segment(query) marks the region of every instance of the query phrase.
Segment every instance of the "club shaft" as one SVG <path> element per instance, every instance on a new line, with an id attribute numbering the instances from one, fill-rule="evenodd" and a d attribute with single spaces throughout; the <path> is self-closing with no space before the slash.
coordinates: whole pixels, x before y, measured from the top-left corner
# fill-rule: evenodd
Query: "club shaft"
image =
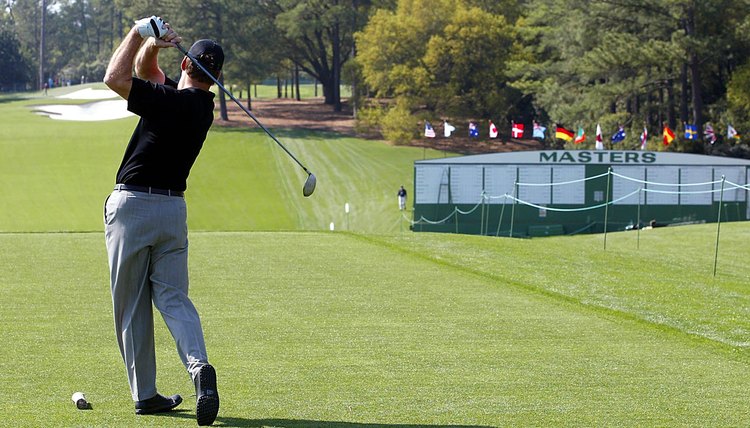
<path id="1" fill-rule="evenodd" d="M 205 73 L 229 98 L 233 101 L 264 131 L 309 175 L 311 174 L 309 170 L 268 130 L 257 118 L 256 116 L 231 94 L 207 69 L 191 54 L 183 48 L 180 44 L 176 44 L 176 47 Z"/>

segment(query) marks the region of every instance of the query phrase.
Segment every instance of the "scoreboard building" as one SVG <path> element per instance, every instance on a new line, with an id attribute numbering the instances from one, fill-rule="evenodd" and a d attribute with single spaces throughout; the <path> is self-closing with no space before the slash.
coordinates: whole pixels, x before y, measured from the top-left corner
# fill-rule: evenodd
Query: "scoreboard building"
<path id="1" fill-rule="evenodd" d="M 604 232 L 605 213 L 608 231 L 624 230 L 649 224 L 665 225 L 716 222 L 721 208 L 722 221 L 740 221 L 750 219 L 745 187 L 750 179 L 750 160 L 670 152 L 558 150 L 499 153 L 414 161 L 414 231 L 422 231 L 511 236 L 544 236 L 566 234 Z"/>

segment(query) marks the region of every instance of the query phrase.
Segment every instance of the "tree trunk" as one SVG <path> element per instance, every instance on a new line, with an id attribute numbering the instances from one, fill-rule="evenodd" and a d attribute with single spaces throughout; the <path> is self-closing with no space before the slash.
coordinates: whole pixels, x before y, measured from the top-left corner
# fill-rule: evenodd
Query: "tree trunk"
<path id="1" fill-rule="evenodd" d="M 300 89 L 299 78 L 299 68 L 298 64 L 295 63 L 294 76 L 294 83 L 296 90 L 296 99 L 297 101 L 301 101 Z"/>
<path id="2" fill-rule="evenodd" d="M 681 95 L 680 100 L 680 121 L 684 123 L 688 123 L 689 118 L 688 107 L 688 94 L 689 90 L 688 73 L 688 69 L 687 62 L 682 64 L 680 76 Z"/>
<path id="3" fill-rule="evenodd" d="M 341 53 L 340 26 L 337 22 L 333 27 L 332 42 L 332 82 L 333 86 L 332 91 L 334 111 L 338 112 L 342 111 L 341 96 L 340 97 L 341 75 L 341 67 L 342 69 Z"/>
<path id="4" fill-rule="evenodd" d="M 277 98 L 281 99 L 283 94 L 282 91 L 282 85 L 280 76 L 277 75 Z"/>
<path id="5" fill-rule="evenodd" d="M 44 67 L 45 45 L 45 20 L 47 4 L 46 0 L 42 0 L 41 8 L 40 29 L 40 37 L 39 60 L 39 88 L 41 91 L 44 87 L 45 76 L 44 75 Z"/>
<path id="6" fill-rule="evenodd" d="M 703 119 L 703 104 L 700 71 L 700 65 L 698 55 L 693 47 L 688 48 L 689 67 L 691 79 L 691 89 L 694 125 L 697 132 L 699 141 L 702 139 Z M 689 38 L 697 38 L 695 32 L 694 9 L 690 6 L 687 11 L 688 19 L 687 18 L 686 32 Z"/>
<path id="7" fill-rule="evenodd" d="M 674 130 L 676 126 L 675 102 L 674 87 L 674 83 L 671 79 L 667 81 L 667 122 L 670 128 Z"/>
<path id="8" fill-rule="evenodd" d="M 252 110 L 253 109 L 253 105 L 251 101 L 249 100 L 253 97 L 250 96 L 250 87 L 251 83 L 249 82 L 247 82 L 247 108 L 248 110 Z"/>

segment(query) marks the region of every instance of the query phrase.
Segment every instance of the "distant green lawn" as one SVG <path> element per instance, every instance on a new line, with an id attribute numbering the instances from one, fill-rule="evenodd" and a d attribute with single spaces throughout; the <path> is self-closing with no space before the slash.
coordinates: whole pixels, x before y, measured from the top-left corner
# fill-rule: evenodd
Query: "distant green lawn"
<path id="1" fill-rule="evenodd" d="M 717 225 L 688 226 L 609 234 L 605 252 L 601 235 L 531 239 L 516 239 L 409 232 L 395 202 L 398 185 L 413 188 L 413 160 L 444 154 L 324 133 L 275 130 L 280 138 L 318 176 L 318 189 L 310 199 L 301 196 L 304 173 L 268 138 L 256 131 L 214 128 L 191 175 L 187 199 L 189 206 L 191 295 L 202 316 L 210 360 L 217 367 L 222 404 L 216 426 L 311 428 L 546 426 L 747 426 L 750 377 L 750 272 L 744 256 L 750 237 L 750 222 L 722 224 L 717 276 L 712 275 Z M 58 122 L 30 113 L 30 106 L 51 101 L 33 94 L 0 97 L 0 117 L 6 118 L 0 138 L 0 379 L 3 390 L 0 425 L 23 427 L 195 426 L 193 389 L 163 323 L 157 322 L 158 385 L 163 394 L 181 393 L 187 402 L 168 415 L 135 417 L 114 335 L 101 214 L 135 119 L 96 123 Z M 76 391 L 86 392 L 94 410 L 78 412 L 69 398 Z M 347 219 L 343 209 L 347 201 L 352 209 Z M 338 231 L 327 232 L 330 221 Z"/>
<path id="2" fill-rule="evenodd" d="M 596 236 L 528 240 L 420 233 L 381 235 L 314 232 L 191 233 L 191 294 L 202 316 L 210 358 L 218 371 L 223 404 L 216 426 L 340 427 L 488 426 L 746 426 L 750 358 L 747 342 L 747 267 L 730 259 L 743 252 L 748 236 L 746 223 L 727 224 L 721 274 L 713 280 L 699 248 L 712 237 L 712 228 L 701 226 L 660 229 L 645 237 L 640 254 L 632 249 L 633 235 L 624 232 L 610 236 L 611 244 L 604 253 Z M 194 426 L 193 392 L 164 324 L 156 323 L 160 391 L 187 397 L 178 414 L 135 417 L 113 332 L 103 239 L 100 233 L 83 234 L 0 234 L 2 320 L 0 334 L 5 343 L 0 373 L 5 398 L 0 417 L 14 426 Z M 95 410 L 82 412 L 74 408 L 69 395 L 85 391 Z"/>
<path id="3" fill-rule="evenodd" d="M 301 191 L 306 175 L 268 136 L 255 129 L 222 128 L 214 125 L 190 176 L 187 195 L 190 228 L 197 230 L 327 230 L 331 222 L 339 229 L 386 233 L 400 230 L 401 215 L 397 206 L 396 193 L 400 184 L 412 189 L 414 160 L 445 155 L 439 152 L 406 147 L 393 147 L 378 141 L 365 140 L 321 132 L 274 130 L 275 134 L 318 178 L 318 187 L 311 198 L 303 198 Z M 0 181 L 5 209 L 0 210 L 0 231 L 92 231 L 101 229 L 102 204 L 115 182 L 115 175 L 136 120 L 132 118 L 103 122 L 75 122 L 57 121 L 31 113 L 31 106 L 63 101 L 51 96 L 79 88 L 52 89 L 49 97 L 36 96 L 18 100 L 8 96 L 0 99 L 0 114 L 5 120 L 0 145 Z M 344 208 L 348 202 L 351 208 L 347 218 Z"/>

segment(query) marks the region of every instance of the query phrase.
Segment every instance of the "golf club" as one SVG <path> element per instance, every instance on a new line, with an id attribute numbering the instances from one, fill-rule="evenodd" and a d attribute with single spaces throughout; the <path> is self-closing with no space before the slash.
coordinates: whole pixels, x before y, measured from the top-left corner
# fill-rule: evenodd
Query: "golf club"
<path id="1" fill-rule="evenodd" d="M 195 58 L 195 57 L 187 51 L 179 44 L 175 44 L 177 48 L 195 64 L 234 102 L 264 131 L 308 174 L 308 176 L 303 186 L 303 196 L 308 197 L 314 192 L 316 185 L 316 176 L 308 170 L 278 139 L 257 119 L 255 115 L 244 106 Z"/>

